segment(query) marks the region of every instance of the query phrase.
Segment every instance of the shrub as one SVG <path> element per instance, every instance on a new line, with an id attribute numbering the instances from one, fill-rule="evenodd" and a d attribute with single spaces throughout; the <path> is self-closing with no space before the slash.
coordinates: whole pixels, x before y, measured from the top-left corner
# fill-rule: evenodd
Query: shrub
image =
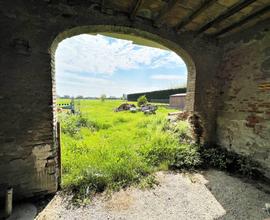
<path id="1" fill-rule="evenodd" d="M 62 113 L 59 117 L 61 124 L 61 131 L 65 134 L 67 134 L 71 136 L 71 137 L 75 137 L 78 133 L 80 130 L 80 126 L 78 124 L 78 116 L 76 115 L 71 115 Z"/>
<path id="2" fill-rule="evenodd" d="M 151 139 L 151 144 L 143 148 L 141 152 L 146 161 L 152 166 L 155 167 L 166 166 L 173 169 L 194 169 L 201 165 L 202 161 L 200 157 L 199 148 L 198 146 L 181 143 L 179 143 L 177 136 L 171 133 L 166 132 L 164 133 L 159 133 Z"/>
<path id="3" fill-rule="evenodd" d="M 147 102 L 147 99 L 145 95 L 141 96 L 137 99 L 137 104 L 139 107 L 143 105 L 147 104 L 148 100 Z"/>
<path id="4" fill-rule="evenodd" d="M 185 146 L 181 148 L 174 152 L 172 164 L 171 162 L 170 166 L 171 168 L 178 169 L 194 169 L 200 166 L 202 162 L 200 155 L 200 154 L 198 151 L 198 147 L 194 145 L 183 145 Z"/>
<path id="5" fill-rule="evenodd" d="M 102 94 L 100 98 L 100 99 L 103 103 L 106 99 L 106 95 L 104 94 Z"/>

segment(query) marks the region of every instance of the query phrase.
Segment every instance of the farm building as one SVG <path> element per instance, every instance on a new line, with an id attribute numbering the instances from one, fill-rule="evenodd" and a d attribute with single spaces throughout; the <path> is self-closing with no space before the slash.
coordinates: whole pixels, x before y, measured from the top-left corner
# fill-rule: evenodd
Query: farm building
<path id="1" fill-rule="evenodd" d="M 170 101 L 169 99 L 170 107 L 184 109 L 185 105 L 185 101 L 186 93 L 179 93 L 181 94 L 176 94 L 170 95 Z"/>

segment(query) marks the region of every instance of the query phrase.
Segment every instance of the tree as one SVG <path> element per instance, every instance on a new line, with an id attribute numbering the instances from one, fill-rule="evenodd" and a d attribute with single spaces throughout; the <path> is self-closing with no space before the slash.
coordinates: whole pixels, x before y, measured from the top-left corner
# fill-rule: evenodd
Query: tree
<path id="1" fill-rule="evenodd" d="M 64 95 L 63 98 L 65 99 L 69 99 L 72 98 L 68 95 Z"/>
<path id="2" fill-rule="evenodd" d="M 85 98 L 81 95 L 79 95 L 75 98 L 78 99 L 83 99 Z"/>
<path id="3" fill-rule="evenodd" d="M 127 95 L 125 94 L 122 95 L 122 100 L 127 100 Z"/>
<path id="4" fill-rule="evenodd" d="M 106 94 L 102 94 L 100 97 L 100 99 L 103 103 L 106 99 Z"/>
<path id="5" fill-rule="evenodd" d="M 137 100 L 137 104 L 139 107 L 143 105 L 147 104 L 148 101 L 146 96 L 144 95 L 142 96 L 140 96 Z"/>

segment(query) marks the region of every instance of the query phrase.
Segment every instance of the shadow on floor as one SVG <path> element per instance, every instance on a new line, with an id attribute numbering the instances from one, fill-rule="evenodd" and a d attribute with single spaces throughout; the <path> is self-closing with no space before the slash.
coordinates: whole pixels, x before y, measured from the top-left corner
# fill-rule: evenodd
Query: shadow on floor
<path id="1" fill-rule="evenodd" d="M 210 170 L 205 172 L 204 176 L 207 181 L 206 186 L 211 192 L 220 204 L 226 211 L 226 214 L 218 218 L 218 220 L 233 220 L 231 219 L 240 220 L 263 220 L 265 219 L 270 220 L 270 216 L 268 214 L 265 210 L 265 204 L 270 202 L 270 194 L 262 190 L 258 189 L 258 185 L 254 182 L 243 179 L 233 176 L 231 176 L 223 172 L 214 170 Z"/>

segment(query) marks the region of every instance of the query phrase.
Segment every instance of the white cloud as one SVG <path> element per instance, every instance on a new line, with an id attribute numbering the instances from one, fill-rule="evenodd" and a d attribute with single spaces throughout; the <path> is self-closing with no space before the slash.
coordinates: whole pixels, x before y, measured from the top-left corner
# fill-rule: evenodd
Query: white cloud
<path id="1" fill-rule="evenodd" d="M 64 73 L 66 74 L 60 75 L 62 74 L 56 75 L 56 81 L 58 84 L 58 80 L 60 82 L 66 81 L 65 82 L 71 83 L 75 83 L 78 82 L 82 84 L 86 84 L 91 83 L 91 85 L 93 85 L 97 83 L 104 85 L 110 84 L 113 83 L 109 80 L 101 78 L 94 77 L 88 76 L 83 76 L 76 74 L 68 73 Z"/>
<path id="2" fill-rule="evenodd" d="M 183 60 L 173 52 L 159 49 L 134 45 L 131 41 L 115 39 L 110 38 L 99 35 L 96 36 L 84 34 L 66 39 L 60 43 L 56 53 L 56 70 L 57 74 L 62 74 L 66 72 L 82 72 L 94 74 L 112 74 L 118 70 L 126 70 L 140 68 L 142 65 L 147 68 L 157 68 L 166 65 L 167 67 L 174 66 L 185 66 Z"/>
<path id="3" fill-rule="evenodd" d="M 66 94 L 75 96 L 79 95 L 90 96 L 99 96 L 104 93 L 108 95 L 120 96 L 124 93 L 129 93 L 149 91 L 170 88 L 173 82 L 184 84 L 186 81 L 186 73 L 183 73 L 185 65 L 181 58 L 173 52 L 159 49 L 135 45 L 130 41 L 105 37 L 100 35 L 95 36 L 86 34 L 67 39 L 61 42 L 56 52 L 56 72 L 57 94 L 62 95 Z M 135 77 L 131 77 L 128 74 L 122 75 L 119 78 L 119 73 L 124 73 L 129 72 L 120 70 L 130 70 L 133 69 L 139 69 L 142 78 L 141 80 Z M 166 68 L 167 74 L 158 74 Z M 176 69 L 179 69 L 179 74 L 174 74 Z M 113 75 L 116 71 L 118 74 Z M 136 74 L 136 71 L 131 72 Z M 130 82 L 127 80 L 130 78 Z"/>
<path id="4" fill-rule="evenodd" d="M 170 80 L 168 81 L 177 80 L 182 81 L 186 80 L 186 75 L 179 75 L 181 74 L 177 75 L 161 74 L 156 74 L 158 75 L 153 75 L 152 74 L 151 79 L 158 80 Z"/>

